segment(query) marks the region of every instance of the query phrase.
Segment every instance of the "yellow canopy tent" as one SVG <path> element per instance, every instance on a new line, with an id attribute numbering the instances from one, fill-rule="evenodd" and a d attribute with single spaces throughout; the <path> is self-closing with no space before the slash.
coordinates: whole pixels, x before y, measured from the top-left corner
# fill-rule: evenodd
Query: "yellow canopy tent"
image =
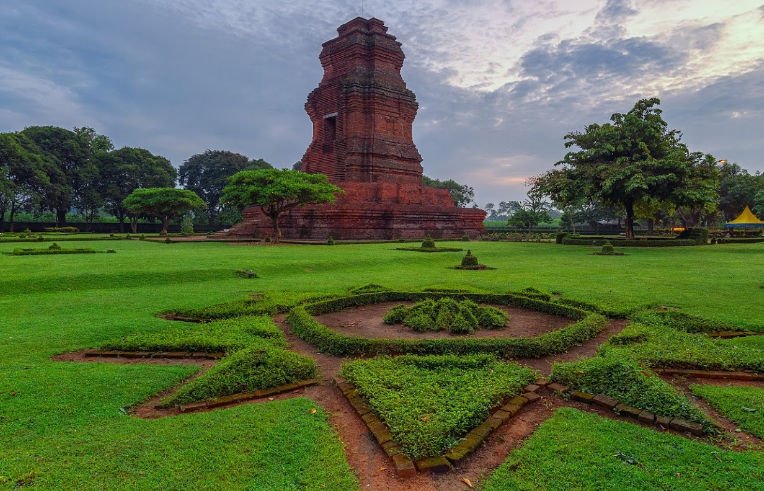
<path id="1" fill-rule="evenodd" d="M 758 219 L 758 217 L 754 214 L 752 212 L 748 206 L 746 206 L 742 213 L 735 219 L 725 225 L 728 228 L 764 228 L 764 221 Z"/>

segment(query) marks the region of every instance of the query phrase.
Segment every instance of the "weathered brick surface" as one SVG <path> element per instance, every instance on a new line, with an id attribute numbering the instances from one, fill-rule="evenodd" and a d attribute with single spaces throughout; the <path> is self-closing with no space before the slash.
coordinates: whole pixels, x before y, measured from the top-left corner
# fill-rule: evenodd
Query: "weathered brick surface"
<path id="1" fill-rule="evenodd" d="M 325 239 L 329 236 L 339 240 L 420 238 L 429 233 L 435 238 L 456 238 L 466 234 L 474 238 L 483 232 L 484 210 L 457 208 L 447 190 L 423 187 L 422 159 L 412 139 L 412 127 L 418 108 L 415 94 L 407 88 L 400 72 L 404 58 L 400 45 L 380 20 L 357 18 L 338 28 L 338 37 L 325 43 L 319 57 L 325 72 L 319 86 L 309 94 L 305 107 L 313 125 L 312 140 L 301 161 L 303 172 L 324 173 L 345 191 L 334 204 L 294 208 L 280 218 L 282 237 L 289 239 Z M 226 233 L 233 236 L 266 237 L 271 235 L 270 220 L 255 206 L 244 211 L 244 220 Z"/>
<path id="2" fill-rule="evenodd" d="M 639 416 L 641 410 L 629 405 L 620 403 L 612 409 L 623 416 L 635 418 Z"/>
<path id="3" fill-rule="evenodd" d="M 526 398 L 529 402 L 533 402 L 540 399 L 542 397 L 537 394 L 538 393 L 532 392 L 527 392 L 522 394 L 522 397 Z"/>
<path id="4" fill-rule="evenodd" d="M 392 456 L 392 459 L 396 470 L 397 476 L 405 478 L 412 477 L 416 475 L 416 469 L 413 461 L 402 453 L 399 453 Z"/>
<path id="5" fill-rule="evenodd" d="M 675 418 L 670 421 L 669 428 L 682 432 L 687 432 L 699 435 L 703 434 L 703 427 L 701 424 L 692 422 L 679 418 Z"/>
<path id="6" fill-rule="evenodd" d="M 536 392 L 539 390 L 540 386 L 536 384 L 531 384 L 527 386 L 524 389 L 525 392 Z"/>
<path id="7" fill-rule="evenodd" d="M 611 397 L 601 394 L 596 394 L 592 400 L 592 402 L 604 408 L 611 409 L 618 405 L 619 401 Z"/>
<path id="8" fill-rule="evenodd" d="M 654 413 L 647 411 L 641 411 L 638 416 L 638 419 L 643 422 L 651 424 L 655 422 L 656 417 Z"/>
<path id="9" fill-rule="evenodd" d="M 548 389 L 558 393 L 563 393 L 567 391 L 568 387 L 564 385 L 557 383 L 551 383 L 547 385 Z"/>
<path id="10" fill-rule="evenodd" d="M 669 428 L 670 424 L 671 418 L 666 416 L 656 416 L 656 424 L 661 426 L 665 428 Z"/>
<path id="11" fill-rule="evenodd" d="M 575 391 L 571 393 L 571 397 L 575 400 L 582 402 L 590 403 L 593 402 L 594 395 L 590 393 L 586 392 L 579 391 Z"/>
<path id="12" fill-rule="evenodd" d="M 436 472 L 445 472 L 449 471 L 452 467 L 450 462 L 446 458 L 442 456 L 437 456 L 418 460 L 415 464 L 417 469 L 421 472 L 429 471 Z"/>

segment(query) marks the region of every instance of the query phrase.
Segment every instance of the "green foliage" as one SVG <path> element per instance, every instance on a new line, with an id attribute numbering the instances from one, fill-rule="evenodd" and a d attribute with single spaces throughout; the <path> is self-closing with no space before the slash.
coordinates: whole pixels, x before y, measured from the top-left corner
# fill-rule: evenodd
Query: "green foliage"
<path id="1" fill-rule="evenodd" d="M 570 408 L 563 408 L 556 411 L 551 418 L 544 422 L 520 448 L 513 451 L 485 484 L 484 491 L 527 490 L 542 487 L 555 490 L 582 489 L 678 489 L 687 490 L 758 489 L 764 481 L 764 453 L 726 450 L 715 445 L 704 443 L 624 422 L 611 420 Z"/>
<path id="2" fill-rule="evenodd" d="M 102 349 L 147 352 L 171 351 L 186 352 L 233 353 L 255 343 L 261 344 L 262 339 L 277 347 L 286 347 L 286 341 L 282 331 L 267 316 L 243 316 L 234 318 L 206 323 L 176 323 L 155 332 L 129 335 L 119 340 L 106 343 L 101 346 Z"/>
<path id="3" fill-rule="evenodd" d="M 463 267 L 477 267 L 478 265 L 478 260 L 476 256 L 472 255 L 472 254 L 471 250 L 468 250 L 466 255 L 462 258 L 461 265 Z"/>
<path id="4" fill-rule="evenodd" d="M 61 250 L 61 248 L 57 243 L 53 243 L 47 248 L 51 251 Z"/>
<path id="5" fill-rule="evenodd" d="M 221 201 L 224 189 L 229 178 L 238 172 L 246 170 L 271 169 L 272 165 L 262 159 L 250 160 L 247 156 L 228 151 L 218 150 L 206 150 L 205 152 L 191 156 L 179 167 L 178 181 L 181 186 L 194 192 L 205 202 L 207 214 L 207 222 L 215 225 L 219 223 L 224 207 Z"/>
<path id="6" fill-rule="evenodd" d="M 698 245 L 697 241 L 693 239 L 656 239 L 606 239 L 613 245 L 619 247 L 665 247 L 688 246 L 694 246 Z M 583 236 L 568 236 L 563 239 L 562 244 L 567 245 L 577 245 L 582 246 L 601 245 L 607 240 L 599 238 L 590 238 Z"/>
<path id="7" fill-rule="evenodd" d="M 602 247 L 600 252 L 601 254 L 610 255 L 614 253 L 615 251 L 612 243 L 608 241 L 609 242 L 605 242 Z"/>
<path id="8" fill-rule="evenodd" d="M 164 402 L 168 405 L 182 404 L 246 392 L 250 392 L 309 379 L 316 377 L 317 369 L 314 360 L 296 353 L 273 347 L 264 342 L 261 346 L 253 346 L 238 351 L 226 357 L 203 375 L 180 388 L 176 393 Z"/>
<path id="9" fill-rule="evenodd" d="M 690 386 L 692 393 L 703 398 L 717 410 L 721 412 L 725 417 L 739 424 L 741 428 L 759 437 L 764 439 L 764 389 L 755 387 L 718 386 L 702 384 L 694 384 Z"/>
<path id="10" fill-rule="evenodd" d="M 204 202 L 192 191 L 173 188 L 141 188 L 133 191 L 123 202 L 129 213 L 135 215 L 146 215 L 158 218 L 162 221 L 162 235 L 166 235 L 169 221 L 175 217 L 204 207 Z"/>
<path id="11" fill-rule="evenodd" d="M 77 233 L 79 232 L 79 228 L 72 226 L 65 226 L 63 227 L 45 227 L 44 230 L 45 232 L 58 233 Z"/>
<path id="12" fill-rule="evenodd" d="M 292 309 L 287 319 L 296 334 L 322 351 L 339 356 L 354 355 L 404 354 L 464 354 L 489 353 L 506 358 L 539 357 L 562 352 L 595 336 L 608 324 L 603 316 L 572 307 L 516 295 L 465 293 L 457 296 L 479 303 L 510 305 L 537 310 L 578 320 L 567 327 L 532 338 L 453 338 L 420 340 L 412 339 L 373 339 L 343 335 L 316 321 L 312 316 L 344 309 L 349 307 L 389 301 L 408 301 L 443 297 L 449 294 L 405 292 L 381 292 L 332 299 L 298 305 Z"/>
<path id="13" fill-rule="evenodd" d="M 558 244 L 562 244 L 564 240 L 569 234 L 568 232 L 558 232 L 555 236 L 555 243 Z"/>
<path id="14" fill-rule="evenodd" d="M 655 375 L 645 371 L 633 360 L 613 353 L 609 353 L 574 362 L 555 363 L 552 370 L 551 379 L 579 390 L 595 394 L 604 394 L 614 398 L 625 404 L 660 415 L 683 418 L 701 423 L 709 427 L 710 423 L 696 407 L 670 385 Z"/>
<path id="15" fill-rule="evenodd" d="M 510 317 L 504 311 L 488 306 L 480 306 L 469 300 L 455 300 L 448 297 L 444 297 L 437 300 L 429 299 L 417 303 L 410 307 L 402 305 L 393 308 L 385 316 L 383 321 L 387 324 L 403 323 L 417 332 L 446 330 L 454 334 L 469 334 L 479 327 L 490 329 L 505 327 Z"/>
<path id="16" fill-rule="evenodd" d="M 93 254 L 97 252 L 93 249 L 87 248 L 80 248 L 64 249 L 59 246 L 55 248 L 51 247 L 44 249 L 17 248 L 12 251 L 11 255 L 18 256 L 47 255 L 83 254 Z"/>
<path id="17" fill-rule="evenodd" d="M 618 335 L 612 338 L 601 350 L 606 351 L 612 350 L 624 356 L 651 367 L 714 370 L 749 370 L 764 374 L 764 351 L 758 348 L 712 338 L 704 334 L 696 334 L 679 331 L 667 325 L 653 326 L 633 322 Z M 622 342 L 623 337 L 633 339 L 644 339 L 642 342 Z"/>
<path id="18" fill-rule="evenodd" d="M 657 327 L 667 327 L 678 330 L 691 333 L 707 333 L 721 331 L 730 331 L 745 330 L 740 327 L 733 324 L 707 319 L 676 310 L 666 310 L 652 309 L 650 310 L 641 310 L 634 313 L 629 316 L 632 321 L 636 323 Z"/>
<path id="19" fill-rule="evenodd" d="M 258 276 L 254 271 L 247 269 L 239 269 L 235 271 L 236 275 L 242 278 L 250 279 L 254 278 L 258 278 Z"/>
<path id="20" fill-rule="evenodd" d="M 355 385 L 357 390 L 367 401 L 372 409 L 388 426 L 394 439 L 409 457 L 418 458 L 439 455 L 458 442 L 458 440 L 488 417 L 491 410 L 508 397 L 518 394 L 524 386 L 533 381 L 536 375 L 532 370 L 513 363 L 498 362 L 494 357 L 485 355 L 465 356 L 402 356 L 394 358 L 381 357 L 344 363 L 341 375 Z"/>
<path id="21" fill-rule="evenodd" d="M 707 228 L 687 228 L 679 234 L 678 239 L 685 239 L 694 240 L 699 245 L 704 245 L 708 243 L 708 238 L 709 236 Z"/>
<path id="22" fill-rule="evenodd" d="M 375 292 L 390 291 L 390 289 L 381 285 L 373 283 L 368 284 L 350 289 L 349 292 L 353 294 L 373 293 Z"/>
<path id="23" fill-rule="evenodd" d="M 182 217 L 180 227 L 182 234 L 187 235 L 192 235 L 194 232 L 194 227 L 193 220 L 191 216 L 187 214 Z"/>
<path id="24" fill-rule="evenodd" d="M 436 248 L 436 245 L 434 240 L 431 236 L 427 235 L 423 241 L 421 245 L 422 248 L 428 249 L 432 249 Z"/>
<path id="25" fill-rule="evenodd" d="M 222 203 L 241 208 L 252 206 L 258 206 L 272 220 L 273 230 L 273 240 L 278 241 L 280 237 L 278 219 L 281 214 L 289 209 L 308 204 L 316 204 L 334 202 L 337 195 L 343 190 L 329 182 L 327 176 L 322 174 L 306 173 L 285 169 L 261 169 L 240 171 L 229 178 L 221 199 Z"/>

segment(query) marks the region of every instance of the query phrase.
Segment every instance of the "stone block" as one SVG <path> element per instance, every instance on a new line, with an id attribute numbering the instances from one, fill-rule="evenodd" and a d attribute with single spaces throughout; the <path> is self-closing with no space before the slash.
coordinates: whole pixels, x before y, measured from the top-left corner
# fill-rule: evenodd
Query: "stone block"
<path id="1" fill-rule="evenodd" d="M 656 424 L 665 428 L 669 428 L 670 424 L 671 418 L 666 416 L 656 416 L 656 420 L 655 422 Z"/>
<path id="2" fill-rule="evenodd" d="M 512 403 L 508 403 L 503 406 L 502 406 L 501 410 L 506 412 L 509 413 L 510 417 L 515 415 L 518 411 L 519 412 L 522 407 L 523 406 Z"/>
<path id="3" fill-rule="evenodd" d="M 625 404 L 619 404 L 613 408 L 614 411 L 623 416 L 628 417 L 636 418 L 640 415 L 641 410 L 629 405 Z"/>
<path id="4" fill-rule="evenodd" d="M 386 454 L 391 457 L 402 452 L 400 446 L 396 443 L 392 441 L 385 442 L 382 446 Z"/>
<path id="5" fill-rule="evenodd" d="M 598 394 L 593 397 L 592 402 L 598 405 L 607 409 L 611 409 L 618 405 L 619 401 L 611 397 L 607 396 L 603 394 Z"/>
<path id="6" fill-rule="evenodd" d="M 532 392 L 534 393 L 538 391 L 540 387 L 539 385 L 533 384 L 529 384 L 531 385 L 527 385 L 524 389 L 525 392 Z"/>
<path id="7" fill-rule="evenodd" d="M 467 456 L 472 450 L 464 441 L 456 445 L 450 449 L 444 455 L 448 460 L 452 462 L 456 462 Z"/>
<path id="8" fill-rule="evenodd" d="M 699 435 L 703 435 L 703 427 L 701 424 L 692 422 L 679 418 L 675 418 L 670 421 L 669 427 L 677 431 Z"/>
<path id="9" fill-rule="evenodd" d="M 415 464 L 417 469 L 421 472 L 429 471 L 436 472 L 445 472 L 450 471 L 452 467 L 450 462 L 446 458 L 442 456 L 437 456 L 418 460 Z"/>
<path id="10" fill-rule="evenodd" d="M 593 401 L 594 395 L 590 393 L 586 392 L 579 391 L 575 391 L 571 393 L 571 398 L 578 401 L 588 403 L 592 403 Z"/>
<path id="11" fill-rule="evenodd" d="M 494 430 L 500 426 L 505 421 L 500 418 L 494 415 L 491 415 L 486 421 L 487 424 Z"/>
<path id="12" fill-rule="evenodd" d="M 654 423 L 656 418 L 654 413 L 647 411 L 642 410 L 639 414 L 638 417 L 639 421 L 650 424 Z"/>
<path id="13" fill-rule="evenodd" d="M 528 399 L 524 397 L 520 396 L 516 396 L 511 399 L 510 400 L 508 404 L 511 404 L 522 407 L 523 406 L 528 402 Z"/>
<path id="14" fill-rule="evenodd" d="M 542 397 L 537 394 L 538 393 L 532 392 L 527 392 L 522 394 L 522 397 L 526 398 L 529 402 L 533 402 L 540 399 Z"/>
<path id="15" fill-rule="evenodd" d="M 503 422 L 504 422 L 509 419 L 512 415 L 512 414 L 502 409 L 500 409 L 493 414 L 493 416 L 498 418 Z"/>
<path id="16" fill-rule="evenodd" d="M 368 425 L 369 429 L 372 433 L 380 445 L 392 440 L 392 435 L 387 427 L 380 421 L 375 421 Z"/>
<path id="17" fill-rule="evenodd" d="M 566 392 L 568 391 L 568 387 L 564 385 L 557 383 L 551 383 L 547 385 L 548 389 L 553 391 L 553 392 L 561 394 Z"/>
<path id="18" fill-rule="evenodd" d="M 399 453 L 392 456 L 393 463 L 396 469 L 396 473 L 399 477 L 406 478 L 412 477 L 416 475 L 416 468 L 413 461 L 402 453 Z"/>

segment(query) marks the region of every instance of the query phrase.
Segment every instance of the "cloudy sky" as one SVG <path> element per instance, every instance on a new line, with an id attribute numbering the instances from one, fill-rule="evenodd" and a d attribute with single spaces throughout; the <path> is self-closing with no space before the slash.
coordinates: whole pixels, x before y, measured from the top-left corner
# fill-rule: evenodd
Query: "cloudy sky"
<path id="1" fill-rule="evenodd" d="M 0 131 L 14 131 L 30 125 L 90 126 L 112 138 L 117 146 L 140 146 L 167 157 L 176 165 L 204 149 L 227 149 L 287 167 L 302 157 L 312 133 L 302 105 L 323 74 L 318 59 L 321 43 L 336 36 L 336 27 L 358 15 L 381 18 L 402 43 L 407 56 L 403 76 L 421 104 L 413 132 L 428 176 L 453 179 L 475 186 L 478 204 L 523 198 L 525 180 L 548 169 L 564 155 L 563 134 L 593 122 L 605 122 L 612 112 L 626 112 L 638 98 L 660 96 L 665 117 L 671 126 L 682 130 L 691 150 L 708 152 L 752 170 L 764 170 L 764 7 L 761 0 L 579 0 L 365 0 L 278 0 L 0 0 Z"/>

